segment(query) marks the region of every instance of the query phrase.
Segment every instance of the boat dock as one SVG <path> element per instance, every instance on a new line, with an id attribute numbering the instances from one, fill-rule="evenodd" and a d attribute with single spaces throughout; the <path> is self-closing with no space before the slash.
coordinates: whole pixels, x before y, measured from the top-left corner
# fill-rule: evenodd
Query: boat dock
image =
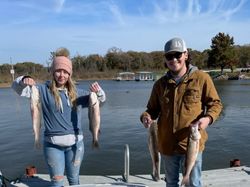
<path id="1" fill-rule="evenodd" d="M 117 73 L 117 74 L 114 79 L 114 80 L 119 81 L 135 81 L 133 80 L 138 81 L 154 81 L 155 79 L 155 74 L 152 72 L 144 71 L 140 71 L 138 72 L 123 72 Z"/>
<path id="2" fill-rule="evenodd" d="M 80 175 L 80 185 L 76 185 L 76 187 L 104 187 L 108 186 L 123 187 L 165 187 L 164 176 L 165 175 L 161 175 L 161 180 L 157 182 L 152 180 L 151 175 L 129 175 L 127 182 L 124 181 L 124 177 L 121 175 L 108 175 L 104 176 L 86 175 Z M 244 166 L 240 166 L 238 167 L 233 167 L 222 169 L 203 171 L 202 176 L 202 186 L 205 187 L 250 187 L 250 167 Z M 11 184 L 8 186 L 13 187 L 44 187 L 48 186 L 49 180 L 49 176 L 45 174 L 36 174 L 32 177 L 25 177 L 21 179 L 19 183 Z M 65 187 L 68 185 L 65 178 Z M 180 178 L 181 180 L 181 173 Z"/>

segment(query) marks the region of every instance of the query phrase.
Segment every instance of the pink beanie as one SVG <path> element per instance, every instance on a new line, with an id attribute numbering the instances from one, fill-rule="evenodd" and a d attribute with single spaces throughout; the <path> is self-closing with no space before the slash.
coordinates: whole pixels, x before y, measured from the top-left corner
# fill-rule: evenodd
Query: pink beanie
<path id="1" fill-rule="evenodd" d="M 66 70 L 71 76 L 72 74 L 72 63 L 70 59 L 64 56 L 56 56 L 53 61 L 52 68 L 53 74 L 56 70 L 61 69 Z"/>

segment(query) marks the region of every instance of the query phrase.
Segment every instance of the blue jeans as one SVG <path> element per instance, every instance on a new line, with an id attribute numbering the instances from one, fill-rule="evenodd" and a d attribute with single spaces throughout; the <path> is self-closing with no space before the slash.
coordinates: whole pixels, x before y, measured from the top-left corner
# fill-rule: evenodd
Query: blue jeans
<path id="1" fill-rule="evenodd" d="M 51 187 L 60 187 L 64 186 L 64 170 L 66 171 L 66 175 L 69 183 L 69 185 L 78 185 L 79 183 L 79 176 L 80 168 L 84 153 L 84 144 L 82 139 L 81 141 L 79 141 L 75 144 L 71 146 L 65 147 L 60 146 L 52 144 L 48 142 L 44 142 L 44 152 L 45 160 L 48 166 L 51 180 Z"/>
<path id="2" fill-rule="evenodd" d="M 166 155 L 161 155 L 163 162 L 165 171 L 166 183 L 166 187 L 179 187 L 178 182 L 179 184 L 179 173 L 181 170 L 182 174 L 183 174 L 185 170 L 185 155 L 177 154 L 175 154 L 170 156 Z M 200 152 L 197 157 L 195 164 L 191 172 L 189 181 L 190 183 L 188 187 L 202 187 L 201 183 L 202 163 L 202 152 Z"/>

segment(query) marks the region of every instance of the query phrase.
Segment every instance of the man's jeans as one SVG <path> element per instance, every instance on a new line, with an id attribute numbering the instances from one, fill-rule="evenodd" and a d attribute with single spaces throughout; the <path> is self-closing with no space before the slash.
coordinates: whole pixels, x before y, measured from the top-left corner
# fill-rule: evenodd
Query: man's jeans
<path id="1" fill-rule="evenodd" d="M 84 148 L 83 139 L 72 146 L 69 146 L 65 147 L 59 146 L 46 142 L 44 142 L 44 152 L 45 160 L 48 166 L 51 180 L 51 186 L 55 187 L 64 186 L 64 182 L 63 178 L 64 174 L 64 170 L 66 171 L 66 175 L 69 183 L 69 185 L 78 185 L 79 183 L 79 176 L 80 168 L 84 153 Z"/>
<path id="2" fill-rule="evenodd" d="M 166 187 L 179 187 L 179 172 L 183 172 L 181 173 L 184 174 L 185 168 L 185 155 L 177 154 L 169 156 L 165 155 L 161 155 L 163 162 L 165 171 L 166 183 Z M 197 157 L 196 162 L 194 166 L 190 175 L 189 182 L 191 183 L 187 186 L 190 187 L 202 187 L 201 182 L 202 162 L 202 152 L 200 152 Z"/>

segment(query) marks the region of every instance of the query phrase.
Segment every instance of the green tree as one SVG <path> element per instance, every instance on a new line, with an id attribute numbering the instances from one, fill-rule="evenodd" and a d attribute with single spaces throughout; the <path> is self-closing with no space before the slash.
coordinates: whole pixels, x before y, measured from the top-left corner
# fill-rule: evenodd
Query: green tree
<path id="1" fill-rule="evenodd" d="M 205 65 L 205 62 L 207 58 L 207 53 L 201 52 L 196 50 L 188 49 L 191 60 L 191 64 L 196 66 L 200 69 L 205 69 L 207 65 L 206 63 Z"/>
<path id="2" fill-rule="evenodd" d="M 236 65 L 238 61 L 237 62 L 236 53 L 234 47 L 233 48 L 234 42 L 234 38 L 229 36 L 230 35 L 226 34 L 219 32 L 216 36 L 212 38 L 211 50 L 209 51 L 208 52 L 208 67 L 220 67 L 221 69 L 221 73 L 223 73 L 223 69 L 228 66 L 229 67 L 233 70 L 234 65 Z"/>
<path id="3" fill-rule="evenodd" d="M 139 70 L 140 68 L 140 66 L 142 58 L 140 53 L 133 51 L 128 51 L 127 53 L 130 57 L 130 68 L 133 70 Z"/>
<path id="4" fill-rule="evenodd" d="M 3 74 L 9 74 L 12 67 L 10 64 L 2 64 L 4 65 L 0 65 L 0 73 Z"/>
<path id="5" fill-rule="evenodd" d="M 80 74 L 82 74 L 85 70 L 86 66 L 85 68 L 85 61 L 86 57 L 84 56 L 82 56 L 78 54 L 70 60 L 72 60 L 72 62 L 74 75 L 78 75 L 76 77 Z"/>
<path id="6" fill-rule="evenodd" d="M 85 66 L 87 70 L 98 71 L 103 71 L 105 68 L 104 60 L 103 57 L 97 54 L 93 54 L 91 55 L 90 55 L 86 58 L 84 62 L 85 62 Z"/>
<path id="7" fill-rule="evenodd" d="M 118 69 L 119 69 L 119 54 L 122 53 L 122 50 L 116 47 L 111 47 L 113 48 L 110 48 L 104 58 L 105 58 L 106 63 L 109 70 Z"/>
<path id="8" fill-rule="evenodd" d="M 45 71 L 45 67 L 44 69 L 43 65 L 39 64 L 36 64 L 32 62 L 24 62 L 22 63 L 16 63 L 18 64 L 14 65 L 14 68 L 16 72 L 16 73 L 20 74 L 35 75 L 42 71 Z"/>
<path id="9" fill-rule="evenodd" d="M 236 47 L 237 53 L 239 57 L 239 67 L 243 67 L 245 68 L 250 66 L 250 45 L 246 45 L 242 46 L 238 46 Z"/>
<path id="10" fill-rule="evenodd" d="M 149 67 L 151 67 L 149 68 L 153 70 L 157 69 L 161 69 L 159 70 L 165 69 L 164 64 L 165 60 L 164 56 L 164 52 L 162 51 L 154 51 L 150 53 L 151 57 L 152 57 L 152 61 Z"/>

